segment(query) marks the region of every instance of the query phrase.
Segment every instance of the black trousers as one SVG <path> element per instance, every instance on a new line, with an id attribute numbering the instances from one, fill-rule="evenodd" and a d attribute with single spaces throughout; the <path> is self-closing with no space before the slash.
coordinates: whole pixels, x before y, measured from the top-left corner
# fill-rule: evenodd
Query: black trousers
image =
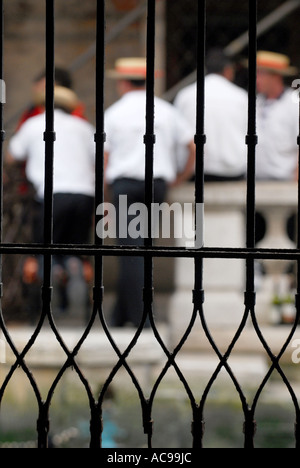
<path id="1" fill-rule="evenodd" d="M 138 328 L 142 319 L 143 307 L 144 269 L 144 262 L 143 258 L 137 257 L 121 257 L 119 260 L 119 277 L 117 287 L 117 298 L 112 317 L 112 326 L 121 327 L 129 322 Z M 128 207 L 134 203 L 145 203 L 145 182 L 136 180 L 124 178 L 116 180 L 112 186 L 114 205 L 116 209 L 117 219 L 126 224 L 127 229 L 134 216 L 127 216 L 128 213 L 120 212 L 120 207 L 119 203 L 121 195 L 126 195 Z M 159 179 L 154 181 L 154 202 L 159 204 L 165 201 L 167 190 L 167 185 L 165 181 Z M 126 238 L 118 238 L 119 245 L 124 246 L 144 246 L 144 241 L 143 237 L 133 238 L 128 235 Z M 119 232 L 119 226 L 117 221 L 117 232 Z"/>
<path id="2" fill-rule="evenodd" d="M 59 244 L 84 244 L 89 242 L 92 223 L 92 219 L 94 210 L 94 198 L 86 195 L 78 194 L 59 193 L 54 195 L 53 208 L 53 242 Z M 35 210 L 33 232 L 34 242 L 39 243 L 43 243 L 43 229 L 44 207 L 44 202 L 36 202 Z"/>
<path id="3" fill-rule="evenodd" d="M 94 211 L 94 198 L 86 195 L 78 194 L 59 193 L 54 194 L 53 205 L 53 242 L 56 244 L 85 244 L 89 243 Z M 35 204 L 33 220 L 33 239 L 35 243 L 43 243 L 44 237 L 43 227 L 44 213 L 44 205 L 43 201 L 36 201 Z M 68 257 L 60 256 L 55 256 L 53 259 L 55 265 L 60 265 L 66 270 L 65 264 Z M 42 258 L 40 264 L 40 275 L 42 275 Z"/>

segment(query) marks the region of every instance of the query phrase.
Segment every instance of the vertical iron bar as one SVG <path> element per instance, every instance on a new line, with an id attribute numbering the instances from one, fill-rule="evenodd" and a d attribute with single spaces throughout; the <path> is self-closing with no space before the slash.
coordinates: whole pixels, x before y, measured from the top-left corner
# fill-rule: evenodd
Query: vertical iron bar
<path id="1" fill-rule="evenodd" d="M 145 149 L 145 202 L 147 209 L 148 217 L 147 221 L 148 227 L 148 234 L 145 239 L 145 247 L 151 248 L 153 244 L 152 233 L 152 206 L 154 194 L 153 176 L 155 136 L 154 131 L 154 124 L 155 94 L 154 90 L 155 84 L 155 23 L 156 9 L 155 0 L 148 0 L 147 31 L 147 52 L 146 103 L 146 132 L 144 137 Z M 150 310 L 153 298 L 153 257 L 148 257 L 144 259 L 144 294 L 145 310 Z"/>
<path id="2" fill-rule="evenodd" d="M 296 235 L 297 235 L 296 240 L 297 249 L 300 249 L 300 224 L 299 226 L 300 220 L 300 177 L 298 173 L 298 207 L 297 216 Z M 298 123 L 299 132 L 297 140 L 298 148 L 299 146 L 298 161 L 298 167 L 300 167 L 300 95 L 298 95 L 299 103 L 298 102 L 299 116 L 299 125 Z M 298 281 L 297 285 L 299 289 L 296 291 L 300 293 L 300 276 L 298 273 Z M 298 267 L 300 266 L 299 264 Z M 298 272 L 299 274 L 299 269 Z"/>
<path id="3" fill-rule="evenodd" d="M 249 99 L 248 116 L 248 133 L 246 139 L 246 143 L 248 146 L 248 167 L 247 190 L 247 248 L 255 248 L 255 198 L 256 146 L 258 141 L 256 131 L 256 103 L 257 87 L 256 83 L 257 75 L 257 1 L 250 0 L 249 3 L 249 88 L 248 95 Z M 248 278 L 249 282 L 247 290 L 252 292 L 254 289 L 254 274 L 252 278 Z"/>
<path id="4" fill-rule="evenodd" d="M 204 204 L 204 149 L 206 141 L 205 128 L 205 73 L 206 75 L 205 67 L 206 45 L 206 0 L 199 0 L 198 5 L 198 38 L 197 61 L 197 101 L 196 106 L 197 106 L 196 129 L 195 141 L 196 147 L 196 165 L 195 172 L 196 176 L 195 185 L 195 200 L 196 204 Z M 202 289 L 202 272 L 198 277 L 196 274 L 197 289 Z"/>
<path id="5" fill-rule="evenodd" d="M 144 137 L 145 149 L 145 202 L 147 209 L 148 217 L 147 221 L 148 227 L 148 234 L 145 239 L 145 247 L 153 247 L 152 230 L 152 205 L 154 197 L 154 148 L 156 139 L 154 127 L 155 117 L 155 59 L 156 7 L 155 0 L 148 0 L 147 31 L 147 46 L 146 50 L 147 64 L 146 89 L 146 132 Z M 152 311 L 153 299 L 153 259 L 151 256 L 144 258 L 144 289 L 143 293 L 144 307 L 144 316 L 150 316 Z M 147 406 L 143 416 L 144 424 L 144 431 L 148 436 L 148 447 L 151 448 L 152 440 L 152 423 L 150 411 L 149 412 Z"/>
<path id="6" fill-rule="evenodd" d="M 45 146 L 45 184 L 44 201 L 45 205 L 44 228 L 44 243 L 49 246 L 53 240 L 53 172 L 54 150 L 55 135 L 54 126 L 54 94 L 55 72 L 55 36 L 55 23 L 54 0 L 46 0 L 46 129 L 44 134 Z"/>
<path id="7" fill-rule="evenodd" d="M 297 249 L 300 249 L 300 178 L 298 173 L 298 206 L 297 215 L 296 236 L 297 234 L 296 241 Z M 297 140 L 298 148 L 299 146 L 298 161 L 298 167 L 300 167 L 300 95 L 298 95 L 299 102 L 298 106 L 299 110 L 299 132 Z M 296 298 L 297 300 L 300 295 L 300 262 L 298 259 L 297 264 L 297 268 L 298 272 L 297 277 L 297 294 Z M 300 305 L 300 300 L 299 302 L 299 307 Z"/>
<path id="8" fill-rule="evenodd" d="M 205 82 L 206 34 L 206 0 L 198 0 L 198 16 L 197 61 L 197 101 L 196 106 L 197 110 L 196 117 L 196 132 L 195 136 L 196 152 L 195 181 L 195 207 L 197 213 L 197 206 L 204 203 L 204 150 L 206 141 L 205 128 Z M 195 260 L 195 278 L 193 296 L 194 306 L 198 312 L 203 306 L 204 301 L 203 278 L 203 259 L 198 256 Z M 193 429 L 193 448 L 202 448 L 202 440 L 204 432 L 204 425 L 200 414 L 194 414 Z M 199 229 L 198 223 L 204 220 L 199 220 L 196 215 L 195 220 L 196 224 L 195 231 L 197 233 Z"/>
<path id="9" fill-rule="evenodd" d="M 300 315 L 300 260 L 297 260 L 297 289 L 295 298 L 296 314 L 296 319 L 299 325 Z M 298 202 L 297 213 L 296 236 L 296 241 L 297 249 L 300 249 L 300 178 L 298 173 Z M 296 408 L 295 436 L 296 444 L 296 448 L 300 448 L 300 415 Z M 298 159 L 298 167 L 300 167 L 300 97 L 298 94 L 299 104 L 298 102 L 299 118 L 299 125 L 298 123 L 299 132 L 297 142 L 299 148 Z"/>
<path id="10" fill-rule="evenodd" d="M 46 0 L 46 119 L 46 126 L 44 134 L 45 148 L 45 176 L 44 199 L 44 244 L 49 247 L 53 242 L 53 179 L 54 157 L 54 143 L 56 138 L 54 128 L 54 94 L 55 72 L 55 4 L 54 0 Z M 42 291 L 43 309 L 43 314 L 50 314 L 51 306 L 52 284 L 52 258 L 51 254 L 44 254 L 44 275 Z M 38 433 L 38 448 L 48 448 L 48 443 L 49 421 L 48 408 L 41 406 L 37 427 Z"/>
<path id="11" fill-rule="evenodd" d="M 256 147 L 258 140 L 256 132 L 256 109 L 257 87 L 257 0 L 249 0 L 249 70 L 248 107 L 248 132 L 246 138 L 246 143 L 248 147 L 248 162 L 247 185 L 247 228 L 246 241 L 248 250 L 255 248 L 255 221 L 256 203 L 255 196 L 256 192 L 255 187 L 256 165 Z M 246 261 L 246 282 L 245 303 L 246 309 L 254 313 L 256 297 L 255 291 L 254 264 L 254 259 Z M 250 409 L 245 415 L 246 420 L 244 425 L 245 439 L 245 448 L 254 448 L 254 438 L 256 425 L 254 419 L 254 415 Z"/>
<path id="12" fill-rule="evenodd" d="M 96 43 L 96 132 L 95 136 L 96 150 L 96 164 L 95 169 L 96 173 L 95 190 L 95 203 L 96 207 L 104 202 L 104 145 L 106 137 L 104 129 L 104 87 L 105 65 L 105 0 L 97 0 L 97 20 Z M 101 236 L 98 237 L 95 230 L 95 241 L 96 245 L 103 246 L 103 240 Z M 102 268 L 95 270 L 96 278 L 102 280 Z"/>
<path id="13" fill-rule="evenodd" d="M 55 53 L 54 49 L 55 37 L 55 13 L 54 0 L 46 0 L 46 127 L 44 135 L 45 147 L 45 177 L 44 200 L 44 241 L 45 245 L 51 245 L 53 241 L 53 178 L 54 156 L 54 143 L 56 138 L 54 128 L 54 94 L 55 72 Z M 51 255 L 45 255 L 44 260 L 44 293 L 51 288 L 52 281 L 51 278 Z"/>
<path id="14" fill-rule="evenodd" d="M 154 103 L 155 97 L 154 93 L 155 81 L 155 17 L 156 11 L 155 4 L 155 0 L 148 0 L 147 34 L 147 78 L 146 101 L 146 133 L 144 138 L 144 142 L 146 146 L 145 177 L 145 202 L 148 212 L 148 235 L 145 241 L 146 246 L 151 247 L 153 243 L 151 229 L 152 217 L 153 189 L 153 176 L 154 154 L 155 137 L 154 130 Z"/>
<path id="15" fill-rule="evenodd" d="M 248 160 L 247 183 L 247 223 L 246 244 L 248 249 L 255 248 L 255 225 L 256 203 L 255 195 L 256 195 L 255 185 L 256 169 L 256 146 L 258 142 L 256 131 L 256 109 L 257 87 L 256 81 L 257 79 L 257 1 L 249 0 L 249 78 L 248 101 L 248 132 L 246 138 L 246 143 L 248 147 Z M 250 311 L 255 306 L 254 264 L 254 260 L 247 260 L 246 265 L 247 270 L 246 283 L 246 293 L 245 302 Z"/>
<path id="16" fill-rule="evenodd" d="M 96 145 L 95 178 L 95 205 L 96 207 L 104 202 L 104 145 L 105 141 L 104 120 L 104 89 L 105 67 L 105 0 L 97 0 L 97 20 L 96 43 L 96 128 L 95 141 Z M 99 314 L 102 314 L 102 308 L 104 291 L 103 282 L 103 257 L 95 255 L 95 261 L 94 298 L 94 305 Z M 103 428 L 101 416 L 102 412 L 98 402 L 91 410 L 91 420 L 90 429 L 91 435 L 90 448 L 101 448 L 102 443 L 101 438 Z M 95 244 L 99 246 L 103 246 L 103 239 L 96 234 L 96 225 L 95 228 Z"/>
<path id="17" fill-rule="evenodd" d="M 5 138 L 4 122 L 3 118 L 4 110 L 4 100 L 1 98 L 5 98 L 4 68 L 3 54 L 4 48 L 4 11 L 3 0 L 1 0 L 0 5 L 0 25 L 1 29 L 0 40 L 0 52 L 1 56 L 0 61 L 0 76 L 1 84 L 0 117 L 0 124 L 1 128 L 0 131 L 1 135 L 0 162 L 0 222 L 0 241 L 2 244 L 3 238 L 3 160 L 4 156 L 3 151 L 3 145 Z M 3 291 L 2 278 L 2 254 L 0 260 L 0 298 L 2 298 Z"/>
<path id="18" fill-rule="evenodd" d="M 1 29 L 0 36 L 0 72 L 1 88 L 0 93 L 1 97 L 0 102 L 0 133 L 1 137 L 0 142 L 0 243 L 4 242 L 3 241 L 3 173 L 4 157 L 3 146 L 5 138 L 4 121 L 4 104 L 6 100 L 6 92 L 4 78 L 4 9 L 3 0 L 0 0 L 0 25 Z M 0 254 L 0 301 L 2 301 L 3 293 L 3 258 Z M 2 302 L 0 302 L 0 307 L 1 323 L 2 321 Z M 0 339 L 1 341 L 2 335 L 2 331 L 0 327 Z M 0 340 L 0 346 L 2 345 Z M 1 348 L 0 351 L 1 354 Z M 1 400 L 0 403 L 1 406 Z"/>

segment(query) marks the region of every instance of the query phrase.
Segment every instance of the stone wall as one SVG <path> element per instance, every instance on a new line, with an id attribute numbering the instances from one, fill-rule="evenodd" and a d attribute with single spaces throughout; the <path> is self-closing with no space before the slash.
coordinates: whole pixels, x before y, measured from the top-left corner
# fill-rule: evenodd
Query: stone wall
<path id="1" fill-rule="evenodd" d="M 25 108 L 30 101 L 32 80 L 45 68 L 45 2 L 33 0 L 10 0 L 5 2 L 5 79 L 7 87 L 7 102 L 5 109 L 6 130 L 9 137 L 15 129 L 18 114 Z M 77 57 L 88 50 L 95 41 L 96 37 L 96 1 L 66 0 L 56 0 L 55 4 L 56 12 L 56 65 L 70 67 Z M 120 38 L 107 45 L 106 67 L 111 69 L 117 57 L 129 55 L 143 55 L 145 46 L 144 31 L 144 18 L 125 30 Z M 74 72 L 74 87 L 79 96 L 86 105 L 87 116 L 94 124 L 95 116 L 95 60 L 91 59 L 81 68 Z M 106 20 L 107 34 L 127 12 L 117 10 L 113 2 L 106 2 L 107 16 Z M 116 98 L 114 82 L 106 81 L 106 106 L 112 103 Z"/>

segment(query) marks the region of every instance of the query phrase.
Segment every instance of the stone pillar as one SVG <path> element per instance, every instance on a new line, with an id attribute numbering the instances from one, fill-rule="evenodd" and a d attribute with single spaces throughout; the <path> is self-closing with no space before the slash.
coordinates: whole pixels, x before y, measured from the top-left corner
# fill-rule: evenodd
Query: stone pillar
<path id="1" fill-rule="evenodd" d="M 204 259 L 204 283 L 205 297 L 204 312 L 209 327 L 216 330 L 220 328 L 231 328 L 234 332 L 240 323 L 244 312 L 245 270 L 245 261 L 229 259 Z M 212 247 L 243 248 L 246 244 L 246 182 L 238 183 L 222 183 L 206 184 L 205 191 L 204 242 L 205 247 Z M 288 249 L 295 248 L 294 243 L 289 239 L 286 229 L 286 223 L 290 215 L 297 211 L 297 182 L 258 182 L 256 188 L 256 209 L 265 216 L 267 228 L 265 237 L 258 247 L 263 248 Z M 171 345 L 176 345 L 184 333 L 191 319 L 193 310 L 192 297 L 192 291 L 194 287 L 194 260 L 177 258 L 175 264 L 175 292 L 171 298 L 169 315 L 172 333 Z M 263 262 L 266 272 L 259 285 L 257 281 L 257 297 L 256 312 L 259 322 L 268 324 L 272 323 L 272 304 L 276 291 L 276 283 L 287 284 L 285 275 L 289 262 L 278 260 L 272 261 L 268 260 Z M 171 200 L 182 204 L 194 201 L 194 184 L 188 184 L 172 192 Z M 190 345 L 195 346 L 199 343 L 201 326 L 196 324 L 189 340 Z M 185 248 L 187 239 L 177 239 L 177 245 Z"/>
<path id="2" fill-rule="evenodd" d="M 213 259 L 204 259 L 204 278 L 205 300 L 204 309 L 208 325 L 215 328 L 222 327 L 237 327 L 241 320 L 244 312 L 245 268 L 245 262 L 241 260 Z M 205 188 L 204 242 L 205 247 L 245 247 L 245 220 L 244 216 L 245 196 L 245 184 L 207 184 Z M 171 299 L 169 314 L 171 326 L 171 345 L 175 346 L 183 335 L 191 319 L 193 310 L 192 293 L 194 286 L 194 259 L 177 258 L 175 266 L 175 279 L 176 289 Z M 194 184 L 188 184 L 173 191 L 171 195 L 172 202 L 193 203 L 194 199 Z M 192 347 L 197 346 L 202 327 L 198 318 L 197 323 L 194 327 L 188 342 Z M 188 239 L 183 238 L 176 241 L 177 246 L 185 247 Z"/>
<path id="3" fill-rule="evenodd" d="M 290 216 L 297 213 L 297 201 L 298 199 L 296 182 L 274 182 L 270 181 L 257 184 L 257 209 L 262 215 L 266 223 L 266 232 L 264 237 L 258 245 L 259 248 L 276 249 L 294 249 L 297 245 L 288 237 L 287 228 L 287 222 Z M 258 308 L 261 312 L 261 318 L 264 322 L 277 324 L 283 321 L 293 321 L 296 313 L 293 294 L 291 289 L 293 278 L 292 262 L 283 260 L 264 260 L 262 263 L 266 274 L 261 281 L 257 296 L 257 302 Z"/>

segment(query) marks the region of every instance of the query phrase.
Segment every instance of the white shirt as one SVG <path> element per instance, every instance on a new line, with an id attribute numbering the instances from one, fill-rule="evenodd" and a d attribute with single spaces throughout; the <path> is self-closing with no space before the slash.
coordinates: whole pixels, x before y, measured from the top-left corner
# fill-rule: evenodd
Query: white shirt
<path id="1" fill-rule="evenodd" d="M 95 148 L 94 137 L 95 131 L 94 127 L 82 119 L 78 117 L 70 115 L 60 110 L 55 110 L 54 117 L 56 136 L 56 140 L 54 144 L 54 193 L 67 193 L 82 194 L 92 196 L 94 195 L 94 182 Z M 9 151 L 15 160 L 22 161 L 27 161 L 26 168 L 26 174 L 29 181 L 33 184 L 40 199 L 44 199 L 44 185 L 45 143 L 43 140 L 43 136 L 45 129 L 45 114 L 41 114 L 26 121 L 19 130 L 12 138 L 9 145 Z"/>
<path id="2" fill-rule="evenodd" d="M 107 136 L 105 145 L 105 149 L 109 155 L 106 177 L 109 184 L 120 178 L 131 178 L 144 181 L 145 175 L 145 152 L 144 137 L 145 133 L 146 93 L 143 89 L 127 93 L 107 110 L 105 114 L 105 131 Z M 193 131 L 185 120 L 173 106 L 159 98 L 155 98 L 155 127 L 156 143 L 154 149 L 154 178 L 161 178 L 168 182 L 174 181 L 177 175 L 185 166 L 188 154 L 187 148 L 189 143 L 193 140 Z"/>
<path id="3" fill-rule="evenodd" d="M 278 99 L 270 100 L 261 95 L 258 96 L 257 105 L 257 125 L 258 141 L 256 163 L 256 171 L 258 179 L 295 180 L 298 161 L 298 154 L 297 137 L 299 133 L 299 105 L 293 101 L 293 91 L 287 89 Z"/>
<path id="4" fill-rule="evenodd" d="M 214 74 L 208 74 L 205 79 L 205 133 L 207 137 L 207 141 L 205 147 L 205 152 L 204 169 L 206 174 L 219 176 L 232 177 L 239 176 L 246 173 L 247 155 L 247 148 L 245 142 L 245 137 L 247 132 L 248 99 L 246 91 L 232 83 L 228 80 L 220 75 Z M 189 121 L 193 128 L 196 128 L 196 99 L 197 89 L 196 82 L 180 91 L 177 96 L 174 104 Z"/>

